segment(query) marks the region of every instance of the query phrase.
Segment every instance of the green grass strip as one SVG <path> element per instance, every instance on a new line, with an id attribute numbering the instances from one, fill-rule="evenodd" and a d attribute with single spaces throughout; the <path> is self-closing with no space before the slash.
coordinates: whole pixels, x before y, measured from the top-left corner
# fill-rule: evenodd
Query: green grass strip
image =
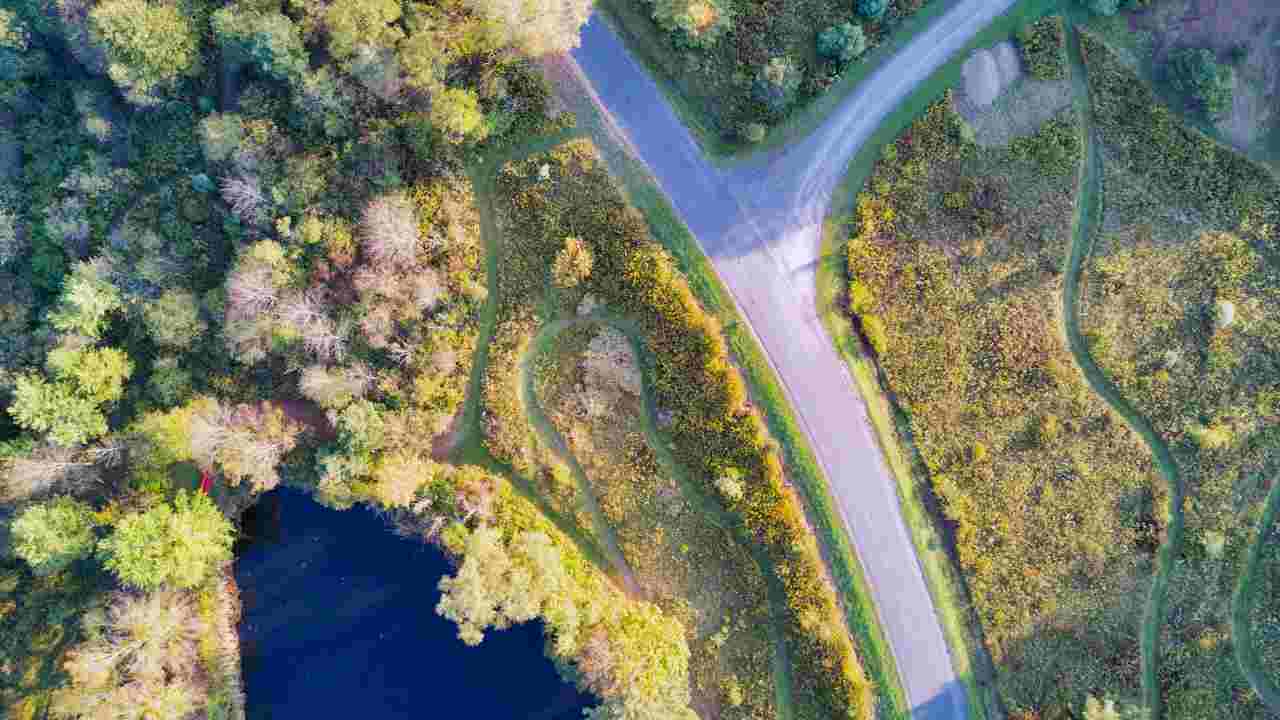
<path id="1" fill-rule="evenodd" d="M 1277 512 L 1280 508 L 1280 478 L 1273 485 L 1268 495 L 1263 515 L 1258 524 L 1255 539 L 1250 547 L 1245 567 L 1239 577 L 1232 600 L 1232 613 L 1231 617 L 1233 648 L 1238 666 L 1254 691 L 1273 713 L 1280 714 L 1280 688 L 1264 668 L 1253 637 L 1250 616 L 1255 598 L 1256 582 L 1268 534 L 1275 522 Z"/>
<path id="2" fill-rule="evenodd" d="M 1063 298 L 1063 323 L 1071 353 L 1093 391 L 1112 407 L 1150 448 L 1159 470 L 1169 485 L 1171 494 L 1166 539 L 1157 552 L 1157 564 L 1144 613 L 1141 635 L 1141 666 L 1144 703 L 1150 710 L 1152 720 L 1159 720 L 1161 708 L 1157 671 L 1160 659 L 1159 634 L 1165 616 L 1168 588 L 1173 563 L 1178 553 L 1183 531 L 1184 488 L 1168 445 L 1158 435 L 1148 420 L 1129 403 L 1093 359 L 1079 327 L 1078 308 L 1079 280 L 1101 217 L 1103 204 L 1102 163 L 1098 142 L 1094 133 L 1092 111 L 1078 33 L 1073 23 L 1068 31 L 1068 49 L 1072 82 L 1080 115 L 1086 159 L 1080 176 L 1071 251 L 1066 262 Z"/>

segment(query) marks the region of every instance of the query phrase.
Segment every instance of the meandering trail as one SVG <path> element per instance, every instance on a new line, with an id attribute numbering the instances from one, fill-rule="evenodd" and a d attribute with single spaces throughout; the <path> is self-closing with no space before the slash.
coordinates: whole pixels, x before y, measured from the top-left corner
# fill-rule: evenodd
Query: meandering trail
<path id="1" fill-rule="evenodd" d="M 773 153 L 722 170 L 710 164 L 670 107 L 657 86 L 598 15 L 583 28 L 581 47 L 572 54 L 602 110 L 650 170 L 712 262 L 776 371 L 828 482 L 863 566 L 915 719 L 951 720 L 967 717 L 966 694 L 953 669 L 948 648 L 899 506 L 896 485 L 878 449 L 858 390 L 817 314 L 816 279 L 823 223 L 834 192 L 855 152 L 912 90 L 965 46 L 975 35 L 1012 6 L 1015 0 L 962 0 L 867 78 L 813 133 Z"/>
<path id="2" fill-rule="evenodd" d="M 1152 710 L 1152 720 L 1159 720 L 1160 698 L 1156 672 L 1159 662 L 1159 632 L 1163 623 L 1170 574 L 1182 537 L 1184 487 L 1168 445 L 1156 432 L 1150 422 L 1129 403 L 1094 360 L 1079 327 L 1078 305 L 1079 287 L 1084 261 L 1088 257 L 1101 215 L 1104 189 L 1102 160 L 1098 140 L 1095 134 L 1085 66 L 1082 59 L 1078 31 L 1071 26 L 1068 35 L 1071 80 L 1081 122 L 1085 156 L 1077 193 L 1077 203 L 1070 252 L 1067 257 L 1062 302 L 1062 321 L 1070 351 L 1092 390 L 1111 406 L 1150 448 L 1160 473 L 1170 487 L 1169 517 L 1165 541 L 1157 552 L 1157 567 L 1153 577 L 1144 613 L 1141 635 L 1141 662 L 1144 703 Z"/>
<path id="3" fill-rule="evenodd" d="M 589 479 L 561 434 L 547 416 L 536 393 L 531 365 L 539 354 L 547 351 L 558 334 L 575 327 L 594 324 L 616 330 L 626 337 L 641 367 L 642 419 L 648 444 L 665 472 L 678 483 L 685 496 L 696 501 L 695 505 L 707 521 L 730 532 L 751 554 L 766 582 L 771 621 L 767 629 L 774 650 L 771 659 L 779 717 L 785 720 L 791 717 L 792 680 L 787 648 L 782 629 L 786 610 L 785 590 L 762 547 L 748 538 L 739 522 L 717 502 L 707 497 L 689 479 L 658 432 L 657 408 L 654 401 L 651 362 L 639 328 L 627 319 L 604 310 L 598 310 L 588 315 L 561 318 L 542 326 L 521 363 L 525 369 L 522 385 L 531 422 L 543 443 L 556 449 L 557 454 L 570 465 L 580 490 L 590 504 L 597 535 L 607 535 L 611 555 L 616 552 L 615 566 L 625 571 L 629 591 L 634 597 L 644 594 L 627 564 L 611 525 L 600 509 Z"/>
<path id="4" fill-rule="evenodd" d="M 1258 654 L 1250 620 L 1256 587 L 1256 577 L 1263 552 L 1267 550 L 1266 541 L 1270 534 L 1280 507 L 1280 478 L 1276 478 L 1268 495 L 1266 505 L 1244 567 L 1240 573 L 1232 600 L 1232 613 L 1231 617 L 1233 648 L 1237 663 L 1252 688 L 1272 712 L 1280 714 L 1280 687 L 1263 666 Z"/>

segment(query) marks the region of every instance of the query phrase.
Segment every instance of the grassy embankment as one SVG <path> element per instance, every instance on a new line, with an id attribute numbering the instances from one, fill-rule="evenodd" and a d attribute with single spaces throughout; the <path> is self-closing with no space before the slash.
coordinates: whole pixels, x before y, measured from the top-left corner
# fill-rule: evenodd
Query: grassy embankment
<path id="1" fill-rule="evenodd" d="M 796 487 L 805 502 L 808 518 L 834 581 L 841 594 L 846 625 L 853 636 L 860 660 L 877 690 L 878 711 L 883 718 L 906 718 L 910 711 L 898 677 L 892 652 L 884 635 L 862 569 L 851 546 L 818 464 L 788 403 L 782 386 L 751 330 L 742 319 L 712 265 L 641 162 L 624 152 L 587 98 L 575 96 L 567 99 L 581 126 L 601 148 L 617 181 L 622 185 L 631 204 L 643 214 L 653 235 L 672 255 L 704 310 L 718 320 L 734 362 L 746 381 L 753 402 L 763 416 L 770 435 L 778 444 L 789 481 Z"/>
<path id="2" fill-rule="evenodd" d="M 1023 0 L 993 22 L 959 53 L 918 86 L 881 124 L 852 159 L 847 174 L 835 193 L 826 224 L 817 281 L 818 312 L 828 332 L 850 368 L 866 406 L 879 445 L 897 481 L 901 505 L 952 653 L 952 661 L 968 692 L 970 716 L 977 718 L 1000 717 L 999 704 L 988 684 L 993 671 L 981 641 L 981 631 L 972 615 L 967 594 L 947 544 L 927 482 L 912 469 L 919 461 L 911 445 L 909 427 L 880 386 L 874 361 L 868 356 L 847 313 L 848 283 L 842 249 L 844 238 L 841 229 L 852 210 L 857 190 L 865 184 L 882 149 L 947 88 L 960 80 L 960 67 L 969 51 L 1010 37 L 1016 29 L 1054 11 L 1060 3 L 1055 0 Z"/>
<path id="3" fill-rule="evenodd" d="M 673 456 L 664 440 L 653 387 L 653 358 L 647 355 L 640 328 L 622 318 L 597 310 L 587 315 L 564 318 L 542 328 L 526 359 L 526 386 L 531 418 L 545 442 L 559 447 L 600 502 L 609 525 L 617 530 L 623 554 L 649 597 L 682 621 L 687 631 L 695 706 L 711 717 L 791 717 L 791 680 L 782 623 L 786 612 L 785 597 L 768 558 L 723 506 L 724 499 L 709 496 Z M 772 687 L 758 671 L 771 667 Z"/>

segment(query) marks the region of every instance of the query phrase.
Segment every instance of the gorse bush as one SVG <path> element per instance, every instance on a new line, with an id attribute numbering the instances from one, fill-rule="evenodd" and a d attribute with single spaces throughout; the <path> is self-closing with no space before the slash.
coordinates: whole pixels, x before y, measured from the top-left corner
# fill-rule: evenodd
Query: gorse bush
<path id="1" fill-rule="evenodd" d="M 1055 16 L 1044 18 L 1021 28 L 1017 34 L 1018 45 L 1024 62 L 1031 77 L 1038 80 L 1060 80 L 1066 77 L 1067 65 L 1064 23 L 1062 16 Z"/>

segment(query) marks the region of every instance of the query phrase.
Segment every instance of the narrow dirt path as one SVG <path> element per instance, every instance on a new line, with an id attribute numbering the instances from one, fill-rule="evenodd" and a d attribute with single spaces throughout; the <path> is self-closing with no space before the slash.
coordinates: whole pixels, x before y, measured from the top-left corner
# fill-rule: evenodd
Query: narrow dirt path
<path id="1" fill-rule="evenodd" d="M 1129 403 L 1093 359 L 1079 327 L 1078 304 L 1080 277 L 1101 217 L 1103 204 L 1103 171 L 1099 143 L 1093 129 L 1092 108 L 1077 28 L 1071 26 L 1068 33 L 1068 47 L 1072 85 L 1081 122 L 1085 153 L 1077 194 L 1076 216 L 1073 227 L 1072 243 L 1065 270 L 1062 316 L 1063 328 L 1072 355 L 1092 390 L 1112 407 L 1150 448 L 1158 469 L 1170 487 L 1170 515 L 1165 541 L 1157 552 L 1157 566 L 1148 595 L 1141 634 L 1141 661 L 1144 704 L 1150 708 L 1152 720 L 1160 720 L 1160 696 L 1156 673 L 1159 663 L 1159 633 L 1164 620 L 1167 591 L 1172 565 L 1178 553 L 1182 537 L 1184 489 L 1176 464 L 1166 443 L 1156 432 L 1150 422 Z"/>
<path id="2" fill-rule="evenodd" d="M 652 363 L 639 328 L 627 319 L 604 310 L 598 310 L 588 315 L 561 319 L 545 326 L 531 345 L 534 353 L 546 349 L 558 334 L 573 327 L 586 324 L 597 324 L 617 330 L 626 337 L 639 362 L 642 379 L 641 386 L 644 411 L 642 417 L 647 442 L 657 457 L 660 465 L 680 486 L 686 497 L 695 500 L 697 508 L 710 523 L 733 534 L 736 541 L 748 550 L 766 580 L 770 614 L 769 636 L 774 647 L 771 676 L 775 679 L 775 690 L 780 720 L 790 720 L 793 716 L 791 699 L 793 682 L 785 637 L 781 628 L 785 620 L 785 590 L 762 546 L 748 537 L 733 515 L 707 494 L 690 479 L 660 435 L 657 408 L 652 387 Z M 529 408 L 537 410 L 547 430 L 565 449 L 565 454 L 573 458 L 559 433 L 545 416 L 532 389 L 532 378 L 528 376 Z M 583 483 L 589 484 L 589 480 L 574 458 L 572 468 Z M 594 500 L 594 495 L 587 486 L 583 491 Z M 602 516 L 598 519 L 608 527 L 608 520 Z"/>
<path id="3" fill-rule="evenodd" d="M 1255 538 L 1250 547 L 1245 566 L 1240 574 L 1232 600 L 1231 630 L 1233 641 L 1233 648 L 1238 666 L 1252 688 L 1271 712 L 1280 715 L 1280 687 L 1263 666 L 1252 631 L 1250 617 L 1255 597 L 1256 581 L 1262 554 L 1267 548 L 1267 539 L 1275 522 L 1277 513 L 1280 509 L 1280 478 L 1276 478 L 1268 495 L 1263 515 L 1258 524 Z"/>
<path id="4" fill-rule="evenodd" d="M 634 598 L 644 598 L 644 590 L 637 580 L 618 542 L 616 532 L 601 508 L 585 471 L 561 434 L 547 416 L 540 403 L 534 386 L 535 378 L 532 369 L 533 362 L 547 350 L 561 332 L 580 323 L 579 318 L 563 318 L 543 326 L 530 343 L 520 361 L 520 385 L 528 420 L 540 441 L 570 468 L 580 496 L 592 520 L 592 529 L 603 545 L 610 562 L 620 575 L 627 594 Z"/>

